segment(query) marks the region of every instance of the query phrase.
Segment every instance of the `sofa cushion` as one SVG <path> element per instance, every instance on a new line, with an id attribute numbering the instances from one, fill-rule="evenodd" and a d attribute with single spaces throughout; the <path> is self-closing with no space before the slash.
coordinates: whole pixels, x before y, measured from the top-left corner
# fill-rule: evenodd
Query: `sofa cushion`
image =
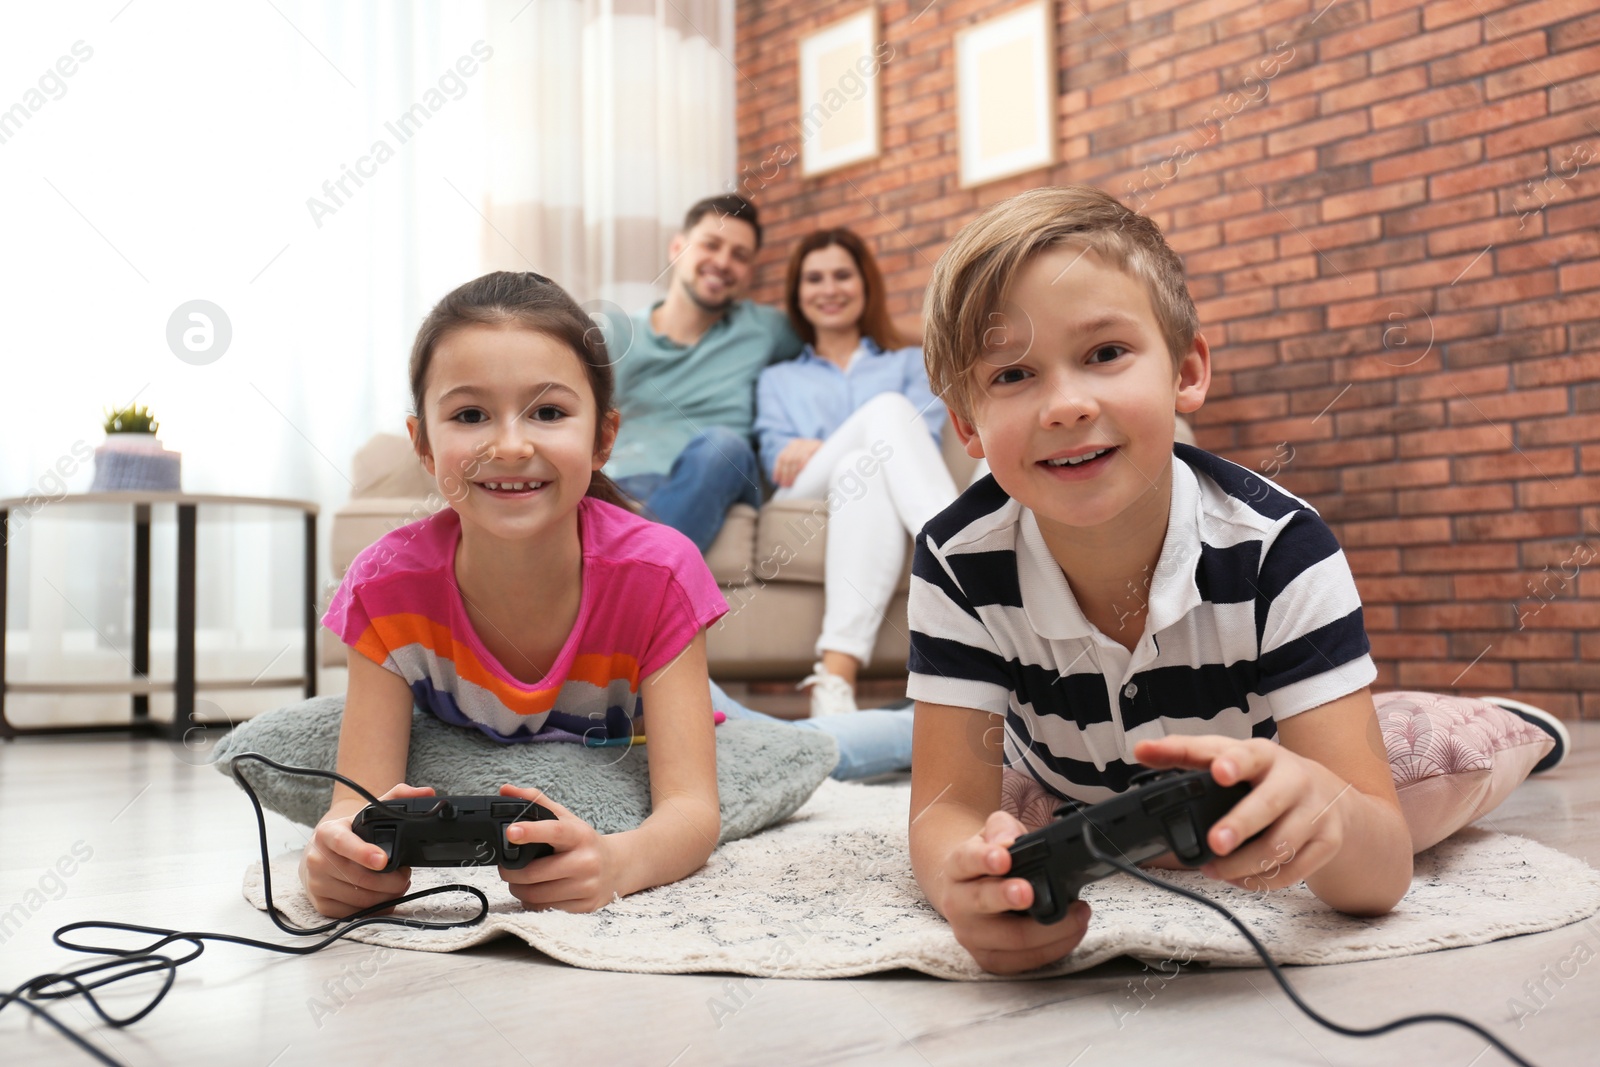
<path id="1" fill-rule="evenodd" d="M 394 434 L 380 433 L 375 435 L 355 453 L 352 463 L 352 498 L 401 498 L 421 500 L 438 491 L 436 481 L 423 467 L 412 447 L 408 437 Z"/>
<path id="2" fill-rule="evenodd" d="M 771 501 L 762 508 L 756 524 L 752 576 L 755 580 L 792 582 L 820 585 L 825 579 L 827 504 L 823 499 L 786 499 Z M 906 557 L 896 591 L 909 589 L 910 537 L 903 530 L 887 530 L 882 535 L 902 538 L 906 546 Z"/>
<path id="3" fill-rule="evenodd" d="M 757 510 L 746 504 L 736 502 L 727 512 L 721 530 L 706 554 L 707 565 L 716 581 L 721 585 L 741 585 L 748 581 L 756 536 Z"/>

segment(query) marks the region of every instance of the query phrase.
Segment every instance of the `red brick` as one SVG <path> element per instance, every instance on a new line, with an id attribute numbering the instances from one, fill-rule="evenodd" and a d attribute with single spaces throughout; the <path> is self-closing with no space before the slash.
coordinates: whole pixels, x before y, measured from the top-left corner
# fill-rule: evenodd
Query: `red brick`
<path id="1" fill-rule="evenodd" d="M 1522 126 L 1548 113 L 1548 102 L 1544 91 L 1534 91 L 1519 96 L 1509 97 L 1466 111 L 1443 116 L 1430 120 L 1427 125 L 1429 139 L 1436 142 L 1444 142 L 1510 127 L 1515 129 L 1495 136 L 1503 139 L 1517 136 Z M 1503 150 L 1491 150 L 1486 153 L 1491 157 L 1502 155 L 1519 148 Z M 1532 142 L 1520 146 L 1520 148 L 1536 147 Z M 1501 143 L 1491 140 L 1491 144 Z"/>
<path id="2" fill-rule="evenodd" d="M 1230 338 L 1243 342 L 1250 342 L 1294 336 L 1319 330 L 1324 326 L 1321 308 L 1302 308 L 1259 318 L 1235 320 L 1228 325 Z"/>
<path id="3" fill-rule="evenodd" d="M 1194 275 L 1228 270 L 1252 264 L 1271 261 L 1275 257 L 1277 245 L 1272 238 L 1265 238 L 1242 244 L 1226 245 L 1185 256 L 1185 269 Z"/>
<path id="4" fill-rule="evenodd" d="M 1374 129 L 1381 129 L 1413 123 L 1433 116 L 1475 108 L 1484 102 L 1482 89 L 1474 82 L 1437 88 L 1426 92 L 1372 105 L 1371 114 Z"/>
<path id="5" fill-rule="evenodd" d="M 1567 351 L 1566 330 L 1560 325 L 1515 333 L 1495 333 L 1492 337 L 1448 343 L 1445 348 L 1449 366 L 1462 368 L 1493 363 L 1515 362 Z"/>
<path id="6" fill-rule="evenodd" d="M 1256 289 L 1213 300 L 1196 302 L 1196 310 L 1202 323 L 1224 321 L 1258 315 L 1272 310 L 1274 306 L 1273 293 L 1269 290 Z"/>
<path id="7" fill-rule="evenodd" d="M 1420 174 L 1433 174 L 1477 162 L 1482 156 L 1482 145 L 1476 141 L 1458 141 L 1452 143 L 1439 145 L 1422 151 L 1375 161 L 1372 167 L 1372 181 L 1381 184 Z"/>
<path id="8" fill-rule="evenodd" d="M 1369 54 L 1372 72 L 1376 74 L 1458 52 L 1476 45 L 1482 40 L 1481 26 L 1475 22 L 1468 22 L 1430 33 L 1425 33 L 1371 50 Z"/>
<path id="9" fill-rule="evenodd" d="M 1470 424 L 1508 419 L 1521 419 L 1529 416 L 1565 412 L 1568 408 L 1568 395 L 1564 388 L 1544 388 L 1517 391 L 1498 396 L 1460 397 L 1448 402 L 1451 424 Z"/>
<path id="10" fill-rule="evenodd" d="M 1519 388 L 1560 383 L 1569 383 L 1600 380 L 1600 352 L 1589 352 L 1518 364 L 1514 374 L 1514 380 Z"/>
<path id="11" fill-rule="evenodd" d="M 1499 631 L 1478 631 L 1455 633 L 1450 636 L 1450 649 L 1453 656 L 1470 658 L 1487 647 L 1491 649 L 1483 658 L 1500 660 L 1543 659 L 1570 659 L 1577 653 L 1577 644 L 1573 634 L 1558 632 L 1537 632 L 1524 630 L 1511 632 Z"/>
<path id="12" fill-rule="evenodd" d="M 1222 275 L 1224 290 L 1230 292 L 1266 287 L 1315 278 L 1318 272 L 1316 257 L 1307 255 L 1280 259 L 1274 262 L 1237 269 Z"/>
<path id="13" fill-rule="evenodd" d="M 1448 543 L 1451 539 L 1449 519 L 1440 517 L 1388 519 L 1343 524 L 1340 542 L 1355 547 L 1375 547 L 1438 543 Z"/>
<path id="14" fill-rule="evenodd" d="M 1364 107 L 1377 102 L 1420 92 L 1428 87 L 1426 68 L 1419 66 L 1406 68 L 1380 77 L 1362 78 L 1350 84 L 1324 90 L 1320 93 L 1321 114 L 1329 115 L 1357 107 Z M 1361 61 L 1361 69 L 1365 71 L 1365 56 L 1350 57 Z M 1328 65 L 1325 61 L 1319 67 Z"/>
<path id="15" fill-rule="evenodd" d="M 1479 543 L 1474 544 L 1440 545 L 1404 549 L 1401 556 L 1402 564 L 1401 569 L 1408 573 L 1509 570 L 1518 567 L 1517 545 L 1509 543 Z"/>
<path id="16" fill-rule="evenodd" d="M 1514 603 L 1526 593 L 1526 580 L 1518 573 L 1481 573 L 1463 572 L 1455 575 L 1453 581 L 1455 596 L 1463 601 L 1486 600 Z"/>
<path id="17" fill-rule="evenodd" d="M 1488 135 L 1485 142 L 1485 155 L 1491 158 L 1537 148 L 1563 144 L 1592 136 L 1595 128 L 1600 125 L 1600 106 L 1568 111 L 1539 121 L 1529 121 L 1506 130 Z"/>
<path id="18" fill-rule="evenodd" d="M 1429 79 L 1435 84 L 1448 84 L 1476 77 L 1520 63 L 1533 61 L 1546 54 L 1547 49 L 1545 36 L 1541 31 L 1508 38 L 1499 35 L 1513 32 L 1496 23 L 1490 42 L 1480 47 L 1439 59 L 1429 64 Z"/>
<path id="19" fill-rule="evenodd" d="M 1509 446 L 1512 439 L 1510 423 L 1501 423 L 1443 429 L 1414 433 L 1402 434 L 1397 437 L 1397 452 L 1402 457 L 1412 457 L 1438 455 L 1450 456 L 1480 452 L 1496 451 Z"/>
<path id="20" fill-rule="evenodd" d="M 1399 550 L 1391 548 L 1372 548 L 1368 549 L 1349 549 L 1345 551 L 1346 560 L 1355 575 L 1375 575 L 1392 574 L 1399 571 L 1401 555 Z"/>
<path id="21" fill-rule="evenodd" d="M 1509 484 L 1494 484 L 1473 486 L 1454 486 L 1446 488 L 1409 490 L 1397 492 L 1396 507 L 1400 515 L 1430 515 L 1443 514 L 1456 515 L 1478 512 L 1496 512 L 1510 510 L 1513 505 L 1513 490 Z"/>
<path id="22" fill-rule="evenodd" d="M 1230 242 L 1251 240 L 1260 237 L 1304 229 L 1317 221 L 1318 207 L 1312 202 L 1281 204 L 1258 213 L 1224 221 L 1224 240 Z"/>
<path id="23" fill-rule="evenodd" d="M 1430 230 L 1493 216 L 1498 210 L 1494 193 L 1484 192 L 1426 204 L 1419 207 L 1409 207 L 1389 212 L 1383 219 L 1384 234 L 1389 237 Z"/>
<path id="24" fill-rule="evenodd" d="M 1592 692 L 1600 688 L 1600 663 L 1571 662 L 1567 663 L 1521 662 L 1516 665 L 1517 685 L 1524 688 L 1543 689 L 1564 689 Z M 1588 605 L 1595 609 L 1595 617 L 1600 620 L 1600 604 Z"/>
<path id="25" fill-rule="evenodd" d="M 1391 42 L 1414 39 L 1421 28 L 1419 12 L 1413 10 L 1401 12 L 1391 17 L 1362 23 L 1355 28 L 1323 37 L 1318 44 L 1318 58 L 1323 61 L 1351 54 L 1367 52 Z"/>
<path id="26" fill-rule="evenodd" d="M 1401 292 L 1415 289 L 1448 286 L 1462 277 L 1484 277 L 1493 274 L 1493 260 L 1483 254 L 1481 245 L 1469 254 L 1436 259 L 1381 271 L 1379 275 L 1380 285 L 1384 292 Z"/>
<path id="27" fill-rule="evenodd" d="M 1579 578 L 1584 567 L 1600 557 L 1600 542 L 1592 536 L 1575 540 L 1567 538 L 1522 543 L 1520 547 L 1520 565 L 1525 568 L 1541 570 L 1539 585 L 1558 590 L 1567 589 Z"/>
<path id="28" fill-rule="evenodd" d="M 1549 88 L 1563 82 L 1590 74 L 1600 68 L 1600 46 L 1547 55 L 1542 58 L 1491 75 L 1484 80 L 1485 93 L 1492 100 L 1526 91 Z"/>
<path id="29" fill-rule="evenodd" d="M 1527 628 L 1548 630 L 1600 628 L 1600 600 L 1583 601 L 1571 600 L 1556 600 L 1544 604 L 1536 613 L 1524 612 L 1519 621 Z"/>
<path id="30" fill-rule="evenodd" d="M 1477 629 L 1491 630 L 1504 628 L 1515 623 L 1515 617 L 1509 605 L 1502 601 L 1493 603 L 1464 603 L 1402 606 L 1399 611 L 1399 621 L 1403 629 L 1418 631 Z"/>
<path id="31" fill-rule="evenodd" d="M 1363 601 L 1390 603 L 1422 603 L 1449 600 L 1452 596 L 1451 578 L 1445 576 L 1370 576 L 1359 579 L 1357 585 Z"/>
<path id="32" fill-rule="evenodd" d="M 1369 131 L 1368 114 L 1364 110 L 1345 113 L 1311 122 L 1302 123 L 1289 129 L 1269 134 L 1267 140 L 1268 155 L 1281 155 L 1303 148 L 1344 140 Z"/>
<path id="33" fill-rule="evenodd" d="M 1377 293 L 1377 272 L 1368 270 L 1325 278 L 1312 282 L 1280 286 L 1277 292 L 1278 307 L 1293 308 L 1327 304 L 1331 301 L 1369 297 Z"/>
<path id="34" fill-rule="evenodd" d="M 1423 202 L 1427 199 L 1426 179 L 1418 178 L 1374 188 L 1366 191 L 1339 195 L 1324 200 L 1322 204 L 1322 217 L 1325 223 L 1379 211 L 1386 211 Z"/>
<path id="35" fill-rule="evenodd" d="M 1381 129 L 1376 132 L 1326 145 L 1319 149 L 1319 159 L 1322 166 L 1330 169 L 1391 156 L 1421 147 L 1427 143 L 1425 131 L 1420 125 L 1408 125 L 1389 129 Z"/>
<path id="36" fill-rule="evenodd" d="M 1579 529 L 1578 514 L 1574 509 L 1567 508 L 1538 511 L 1528 511 L 1499 515 L 1483 515 L 1463 516 L 1454 520 L 1455 532 L 1458 539 L 1466 541 L 1507 540 L 1519 542 L 1534 538 L 1568 536 L 1575 534 Z"/>
<path id="37" fill-rule="evenodd" d="M 1571 447 L 1509 451 L 1498 454 L 1458 458 L 1455 462 L 1455 475 L 1458 480 L 1468 482 L 1509 479 L 1547 478 L 1575 473 L 1576 465 Z"/>
<path id="38" fill-rule="evenodd" d="M 1576 323 L 1600 319 L 1600 295 L 1589 291 L 1576 294 L 1563 294 L 1556 297 L 1527 304 L 1509 306 L 1502 309 L 1502 323 L 1507 330 L 1517 330 L 1550 325 L 1556 323 Z"/>
<path id="39" fill-rule="evenodd" d="M 1442 660 L 1447 655 L 1448 643 L 1445 636 L 1432 634 L 1375 633 L 1370 635 L 1375 659 L 1426 660 Z"/>
<path id="40" fill-rule="evenodd" d="M 1342 487 L 1345 492 L 1357 492 L 1404 487 L 1447 484 L 1450 480 L 1450 461 L 1444 458 L 1392 462 L 1367 466 L 1358 466 L 1345 469 L 1342 476 Z"/>
<path id="41" fill-rule="evenodd" d="M 1492 278 L 1470 283 L 1465 276 L 1459 281 L 1437 292 L 1437 306 L 1442 310 L 1454 310 L 1471 307 L 1500 306 L 1513 302 L 1532 300 L 1552 295 L 1556 292 L 1556 276 L 1553 269 Z M 1473 271 L 1483 269 L 1475 265 Z"/>
<path id="42" fill-rule="evenodd" d="M 1468 250 L 1478 251 L 1492 245 L 1500 246 L 1537 236 L 1541 224 L 1536 218 L 1530 226 L 1527 221 L 1507 216 L 1501 216 L 1459 226 L 1435 230 L 1428 234 L 1428 251 L 1434 255 L 1445 255 Z M 1500 267 L 1500 260 L 1496 258 L 1495 267 L 1503 273 L 1513 273 Z"/>
<path id="43" fill-rule="evenodd" d="M 1519 155 L 1503 158 L 1438 175 L 1430 179 L 1430 199 L 1440 200 L 1487 189 L 1496 190 L 1526 181 L 1530 176 L 1540 174 L 1545 166 L 1545 153 L 1540 150 Z"/>
<path id="44" fill-rule="evenodd" d="M 1366 216 L 1349 220 L 1302 229 L 1296 233 L 1281 235 L 1278 239 L 1277 254 L 1282 257 L 1301 255 L 1309 253 L 1320 254 L 1327 250 L 1377 240 L 1383 231 L 1380 219 Z"/>
<path id="45" fill-rule="evenodd" d="M 1422 24 L 1427 29 L 1431 30 L 1458 23 L 1465 20 L 1483 17 L 1500 9 L 1518 3 L 1522 0 L 1435 0 L 1424 7 Z"/>
<path id="46" fill-rule="evenodd" d="M 1399 668 L 1399 683 L 1403 688 L 1433 691 L 1454 689 L 1460 685 L 1478 691 L 1504 689 L 1512 685 L 1512 668 L 1510 664 L 1486 659 L 1468 660 L 1409 663 L 1400 663 Z"/>
<path id="47" fill-rule="evenodd" d="M 1551 113 L 1558 113 L 1578 107 L 1600 102 L 1600 76 L 1593 76 L 1551 87 L 1549 105 Z"/>
<path id="48" fill-rule="evenodd" d="M 1521 3 L 1492 20 L 1496 34 L 1513 35 L 1521 31 L 1567 21 L 1572 18 L 1576 10 L 1570 0 L 1537 0 L 1537 2 Z"/>
<path id="49" fill-rule="evenodd" d="M 1600 504 L 1600 476 L 1581 476 L 1569 478 L 1548 480 L 1538 479 L 1521 482 L 1517 488 L 1518 506 L 1525 508 L 1548 507 L 1567 505 L 1579 505 Z"/>
<path id="50" fill-rule="evenodd" d="M 1560 289 L 1565 292 L 1600 287 L 1600 261 L 1591 261 L 1583 263 L 1567 265 L 1560 268 L 1558 277 Z"/>

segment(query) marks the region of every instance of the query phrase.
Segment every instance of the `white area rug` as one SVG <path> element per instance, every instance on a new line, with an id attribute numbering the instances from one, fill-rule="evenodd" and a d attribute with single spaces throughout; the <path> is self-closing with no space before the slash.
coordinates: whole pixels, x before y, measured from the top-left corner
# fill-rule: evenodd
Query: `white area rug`
<path id="1" fill-rule="evenodd" d="M 828 780 L 797 814 L 775 828 L 721 847 L 700 872 L 676 884 L 636 894 L 589 915 L 523 911 L 491 868 L 415 869 L 412 890 L 456 882 L 479 886 L 493 908 L 480 926 L 434 932 L 382 926 L 359 929 L 353 940 L 442 953 L 512 934 L 555 959 L 590 969 L 653 973 L 720 972 L 791 978 L 844 977 L 905 968 L 948 979 L 987 979 L 925 900 L 912 877 L 906 839 L 910 787 L 853 785 Z M 1560 927 L 1600 912 L 1600 874 L 1581 861 L 1526 839 L 1468 828 L 1417 857 L 1414 886 L 1393 914 L 1377 919 L 1347 918 L 1327 908 L 1302 887 L 1265 894 L 1251 893 L 1186 872 L 1157 872 L 1157 876 L 1210 894 L 1240 915 L 1281 963 L 1318 964 L 1392 957 L 1476 944 Z M 1082 970 L 1120 955 L 1241 966 L 1259 963 L 1252 949 L 1222 917 L 1192 902 L 1121 875 L 1088 886 L 1083 895 L 1095 910 L 1087 937 L 1070 957 L 1029 977 L 1042 977 Z M 297 851 L 273 859 L 275 901 L 292 922 L 305 927 L 327 921 L 312 909 L 297 880 Z M 477 900 L 461 894 L 414 902 L 406 912 L 434 920 L 464 917 L 476 911 Z M 247 871 L 243 894 L 258 909 L 265 905 L 258 862 Z"/>

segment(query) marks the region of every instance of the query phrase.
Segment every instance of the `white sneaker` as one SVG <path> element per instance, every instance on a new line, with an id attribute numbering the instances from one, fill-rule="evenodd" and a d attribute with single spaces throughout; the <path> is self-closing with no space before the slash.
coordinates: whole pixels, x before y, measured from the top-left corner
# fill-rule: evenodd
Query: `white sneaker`
<path id="1" fill-rule="evenodd" d="M 811 687 L 811 702 L 810 717 L 815 718 L 857 712 L 853 687 L 842 677 L 826 671 L 820 661 L 813 666 L 813 673 L 801 681 L 795 688 Z"/>

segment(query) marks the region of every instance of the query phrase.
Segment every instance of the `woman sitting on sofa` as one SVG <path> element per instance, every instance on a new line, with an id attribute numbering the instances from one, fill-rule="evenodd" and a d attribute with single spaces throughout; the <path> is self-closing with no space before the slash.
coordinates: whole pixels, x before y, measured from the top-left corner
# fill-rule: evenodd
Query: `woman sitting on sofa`
<path id="1" fill-rule="evenodd" d="M 930 392 L 921 347 L 904 345 L 889 316 L 881 274 L 870 251 L 853 231 L 833 228 L 804 237 L 789 258 L 785 288 L 787 313 L 792 327 L 806 345 L 798 358 L 766 368 L 758 382 L 755 428 L 763 467 L 777 490 L 774 499 L 822 499 L 834 494 L 842 503 L 826 522 L 824 625 L 816 646 L 820 660 L 802 686 L 811 685 L 811 715 L 820 716 L 854 711 L 856 672 L 870 658 L 880 624 L 903 568 L 908 538 L 956 498 L 957 490 L 938 448 L 947 408 Z"/>

